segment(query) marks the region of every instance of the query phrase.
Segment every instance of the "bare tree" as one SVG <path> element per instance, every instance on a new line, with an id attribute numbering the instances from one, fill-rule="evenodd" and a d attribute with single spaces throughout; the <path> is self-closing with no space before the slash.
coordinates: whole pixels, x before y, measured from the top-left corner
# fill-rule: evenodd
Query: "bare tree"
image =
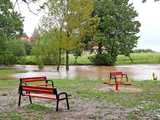
<path id="1" fill-rule="evenodd" d="M 142 0 L 143 3 L 147 1 L 148 0 Z M 154 0 L 155 2 L 160 1 L 160 0 Z"/>

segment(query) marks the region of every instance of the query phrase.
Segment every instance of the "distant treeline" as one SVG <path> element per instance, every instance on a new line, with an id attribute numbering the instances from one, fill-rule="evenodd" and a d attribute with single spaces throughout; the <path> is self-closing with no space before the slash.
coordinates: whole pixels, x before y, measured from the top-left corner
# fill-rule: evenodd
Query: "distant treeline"
<path id="1" fill-rule="evenodd" d="M 134 52 L 132 53 L 146 53 L 151 52 L 149 53 L 153 53 L 157 52 L 150 49 L 136 49 L 132 51 Z"/>

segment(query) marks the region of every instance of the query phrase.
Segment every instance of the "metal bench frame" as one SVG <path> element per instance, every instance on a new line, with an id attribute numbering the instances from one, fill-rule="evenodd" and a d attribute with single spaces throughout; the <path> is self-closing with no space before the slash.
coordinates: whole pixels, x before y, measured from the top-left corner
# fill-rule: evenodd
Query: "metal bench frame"
<path id="1" fill-rule="evenodd" d="M 128 83 L 128 77 L 126 73 L 116 71 L 114 72 L 110 72 L 110 80 L 115 80 L 116 83 L 117 81 L 117 79 L 120 78 L 122 80 L 124 77 Z"/>
<path id="2" fill-rule="evenodd" d="M 65 92 L 62 92 L 58 93 L 56 87 L 54 87 L 54 84 L 52 80 L 47 80 L 46 77 L 32 77 L 28 78 L 20 78 L 19 89 L 19 97 L 18 106 L 22 105 L 21 104 L 21 97 L 24 96 L 28 96 L 29 98 L 30 104 L 32 104 L 32 97 L 34 97 L 48 99 L 56 100 L 56 111 L 58 111 L 59 101 L 64 100 L 66 100 L 67 107 L 68 111 L 70 107 L 69 108 L 69 103 L 68 99 L 69 95 Z M 44 82 L 44 84 L 32 85 L 28 85 L 29 83 L 33 83 L 31 82 Z M 51 84 L 48 83 L 51 82 Z"/>

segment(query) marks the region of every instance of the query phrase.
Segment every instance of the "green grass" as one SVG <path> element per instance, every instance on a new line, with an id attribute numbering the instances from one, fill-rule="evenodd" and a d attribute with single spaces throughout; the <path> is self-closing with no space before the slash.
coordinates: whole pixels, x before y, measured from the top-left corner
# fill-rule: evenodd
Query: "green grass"
<path id="1" fill-rule="evenodd" d="M 132 107 L 130 108 L 140 105 L 143 101 L 147 101 L 148 100 L 153 102 L 154 103 L 159 103 L 160 95 L 160 88 L 159 90 L 160 82 L 158 81 L 134 81 L 132 85 L 138 88 L 143 89 L 143 92 L 137 93 L 124 93 L 104 92 L 97 90 L 97 87 L 101 85 L 104 82 L 101 80 L 87 80 L 81 79 L 79 80 L 54 80 L 54 82 L 57 88 L 63 91 L 67 91 L 76 96 L 79 96 L 83 98 L 96 98 L 105 100 L 108 102 L 114 103 L 118 103 L 120 105 L 127 107 Z M 1 90 L 17 88 L 19 81 L 17 80 L 0 80 L 0 88 Z M 148 109 L 147 107 L 144 108 Z M 149 106 L 151 106 L 150 104 Z"/>
<path id="2" fill-rule="evenodd" d="M 135 108 L 140 108 L 142 112 L 143 111 L 145 112 L 152 111 L 160 109 L 160 90 L 159 85 L 160 87 L 160 81 L 152 81 L 154 80 L 146 81 L 134 81 L 132 82 L 132 86 L 143 90 L 143 92 L 133 93 L 124 93 L 122 92 L 116 93 L 112 91 L 108 92 L 103 92 L 98 90 L 103 83 L 103 81 L 98 79 L 97 80 L 77 79 L 75 80 L 54 80 L 54 84 L 58 89 L 58 91 L 66 91 L 70 94 L 72 95 L 72 100 L 73 98 L 78 96 L 82 99 L 86 98 L 93 99 L 98 101 L 101 100 L 107 103 L 114 104 L 122 106 L 126 108 L 134 109 Z M 23 111 L 18 112 L 12 111 L 1 113 L 0 114 L 0 120 L 6 119 L 7 117 L 7 120 L 26 120 L 30 119 L 31 116 L 33 120 L 38 120 L 43 118 L 47 113 L 53 111 L 52 109 L 54 108 L 43 105 L 35 104 L 31 104 L 33 105 L 26 105 L 23 107 Z M 19 80 L 0 80 L 0 90 L 3 94 L 3 91 L 8 92 L 6 91 L 16 89 L 18 88 Z M 5 68 L 1 68 L 0 71 L 0 76 L 4 76 L 2 75 L 8 76 L 16 72 L 20 72 L 22 71 L 17 71 L 13 69 Z M 136 119 L 135 113 L 133 112 L 132 114 L 132 112 L 128 115 L 128 119 Z"/>
<path id="3" fill-rule="evenodd" d="M 145 101 L 152 101 L 153 103 L 148 106 L 144 106 L 144 109 L 148 109 L 154 107 L 152 108 L 157 108 L 153 106 L 157 106 L 157 102 L 160 105 L 159 101 L 160 97 L 160 88 L 159 90 L 160 82 L 158 81 L 137 81 L 133 82 L 133 86 L 137 87 L 138 88 L 143 89 L 143 92 L 137 93 L 124 93 L 106 92 L 98 91 L 96 88 L 103 83 L 102 82 L 101 80 L 93 80 L 95 81 L 89 80 L 54 80 L 56 87 L 62 91 L 67 91 L 73 95 L 74 96 L 79 96 L 83 98 L 96 98 L 105 100 L 107 102 L 116 103 L 122 106 L 131 108 L 142 104 Z M 0 89 L 11 88 L 16 88 L 18 85 L 19 81 L 15 80 L 8 80 L 2 81 L 1 79 L 0 84 Z"/>
<path id="4" fill-rule="evenodd" d="M 159 90 L 160 82 L 158 81 L 134 81 L 132 85 L 138 88 L 143 89 L 143 92 L 137 93 L 122 93 L 106 92 L 98 91 L 96 88 L 102 84 L 104 82 L 101 80 L 89 80 L 81 79 L 79 80 L 54 80 L 54 82 L 57 87 L 57 88 L 62 90 L 67 91 L 76 96 L 80 96 L 86 98 L 98 98 L 108 101 L 106 102 L 117 103 L 126 107 L 131 107 L 131 108 L 135 106 L 140 105 L 143 101 L 148 100 L 153 102 L 154 103 L 159 103 L 160 97 L 160 88 Z M 0 80 L 0 90 L 5 90 L 10 89 L 17 88 L 19 83 L 19 80 Z M 5 69 L 0 69 L 0 76 L 4 75 L 7 76 L 15 72 L 13 69 L 3 68 Z M 143 107 L 146 109 L 152 108 L 153 105 L 154 107 L 154 104 L 150 104 L 149 107 Z"/>
<path id="5" fill-rule="evenodd" d="M 42 120 L 43 117 L 42 116 L 46 114 L 48 113 L 46 112 L 50 109 L 41 105 L 35 104 L 31 104 L 26 106 L 25 105 L 23 112 L 22 111 L 20 112 L 14 112 L 16 111 L 10 112 L 0 113 L 0 120 Z"/>
<path id="6" fill-rule="evenodd" d="M 98 80 L 93 81 L 89 80 L 68 80 L 70 81 L 62 80 L 56 80 L 55 83 L 58 88 L 63 88 L 68 91 L 71 91 L 71 93 L 85 98 L 96 98 L 106 100 L 107 102 L 116 103 L 126 107 L 131 107 L 131 108 L 139 105 L 144 101 L 150 100 L 151 101 L 159 104 L 160 94 L 159 96 L 160 88 L 159 90 L 160 82 L 158 81 L 149 81 L 133 82 L 133 86 L 134 86 L 138 88 L 143 89 L 143 92 L 137 93 L 123 93 L 105 92 L 99 91 L 95 88 L 101 84 L 102 84 L 102 81 Z"/>
<path id="7" fill-rule="evenodd" d="M 8 68 L 1 68 L 0 71 L 0 76 L 3 76 L 5 78 L 9 77 L 9 76 L 14 73 L 16 72 L 12 69 Z"/>
<path id="8" fill-rule="evenodd" d="M 0 80 L 0 90 L 12 89 L 18 86 L 19 82 L 19 80 Z"/>
<path id="9" fill-rule="evenodd" d="M 22 73 L 27 72 L 25 70 L 21 70 L 10 68 L 0 68 L 0 79 L 3 78 L 4 78 L 4 79 L 9 77 L 13 74 L 18 73 Z"/>
<path id="10" fill-rule="evenodd" d="M 129 58 L 123 55 L 119 55 L 117 58 L 117 60 L 116 65 L 123 64 L 159 64 L 160 62 L 160 53 L 132 53 L 131 56 L 132 60 L 133 58 L 133 63 L 131 62 Z M 92 64 L 88 58 L 88 57 L 92 55 L 87 52 L 85 52 L 81 55 L 83 56 L 78 57 L 77 62 L 78 63 L 75 63 L 75 59 L 73 55 L 71 54 L 70 53 L 69 59 L 69 63 L 73 65 L 92 65 Z M 26 56 L 22 59 L 21 63 L 24 64 L 36 64 L 36 60 L 34 56 Z"/>
<path id="11" fill-rule="evenodd" d="M 132 53 L 131 56 L 132 60 L 133 58 L 133 63 L 131 63 L 131 62 L 128 57 L 127 57 L 123 55 L 119 55 L 117 60 L 116 64 L 159 64 L 160 62 L 160 53 Z"/>
<path id="12" fill-rule="evenodd" d="M 96 100 L 102 100 L 106 102 L 106 103 L 117 104 L 126 108 L 130 108 L 132 109 L 141 107 L 142 111 L 149 111 L 156 110 L 160 108 L 160 90 L 159 85 L 160 87 L 160 81 L 152 81 L 154 80 L 146 81 L 133 81 L 132 86 L 139 88 L 143 90 L 143 92 L 135 93 L 124 93 L 122 92 L 116 93 L 112 91 L 108 92 L 104 92 L 97 90 L 97 87 L 99 87 L 103 84 L 103 80 L 88 80 L 83 79 L 77 80 L 79 79 L 75 80 L 54 80 L 55 85 L 58 89 L 58 91 L 66 91 L 72 95 L 72 100 L 75 97 L 79 96 L 81 99 L 86 98 L 90 98 Z M 42 119 L 42 115 L 43 117 L 47 112 L 51 110 L 51 108 L 49 107 L 45 107 L 45 105 L 31 104 L 33 105 L 28 105 L 23 107 L 25 112 L 19 112 L 17 113 L 15 112 L 1 113 L 0 116 L 2 119 L 5 115 L 6 116 L 12 120 L 21 120 L 22 118 L 29 119 L 29 116 L 32 116 L 34 120 L 35 119 Z M 5 81 L 0 81 L 0 88 L 2 87 L 3 89 L 7 91 L 7 88 L 13 89 L 17 88 L 19 81 L 15 80 L 16 81 L 10 80 L 3 80 Z M 134 118 L 134 114 L 129 114 L 128 118 Z"/>
<path id="13" fill-rule="evenodd" d="M 133 63 L 130 61 L 132 60 L 128 59 L 130 58 L 123 55 L 119 55 L 117 58 L 117 60 L 116 65 L 123 64 L 159 64 L 160 62 L 160 53 L 133 53 L 132 52 L 131 57 L 133 61 Z M 76 64 L 81 65 L 88 65 L 93 64 L 89 61 L 88 57 L 91 55 L 88 53 L 83 53 L 82 56 L 78 57 L 77 62 Z M 70 55 L 70 64 L 75 64 L 75 59 L 73 55 Z"/>
<path id="14" fill-rule="evenodd" d="M 70 57 L 69 60 L 70 64 L 74 64 L 83 65 L 88 65 L 92 64 L 88 58 L 88 57 L 91 55 L 87 53 L 83 53 L 82 56 L 78 57 L 77 62 L 76 64 L 75 62 L 75 58 L 71 53 L 69 57 Z"/>
<path id="15" fill-rule="evenodd" d="M 8 112 L 10 113 L 5 113 L 1 114 L 0 112 L 0 120 L 23 120 L 23 116 L 21 114 L 14 112 Z"/>
<path id="16" fill-rule="evenodd" d="M 17 80 L 11 80 L 9 79 L 13 77 L 10 76 L 16 73 L 20 73 L 27 72 L 23 70 L 19 70 L 11 68 L 0 68 L 0 90 L 5 89 L 15 88 L 15 86 L 17 86 L 19 81 Z"/>

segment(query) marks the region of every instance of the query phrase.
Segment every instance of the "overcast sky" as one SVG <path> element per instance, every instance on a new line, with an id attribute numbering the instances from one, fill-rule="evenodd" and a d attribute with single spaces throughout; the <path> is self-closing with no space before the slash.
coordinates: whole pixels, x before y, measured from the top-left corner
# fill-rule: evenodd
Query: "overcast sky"
<path id="1" fill-rule="evenodd" d="M 140 33 L 139 32 L 140 38 L 138 42 L 138 48 L 143 48 L 147 49 L 148 48 L 152 49 L 156 51 L 160 51 L 160 2 L 152 2 L 155 0 L 147 0 L 147 2 L 145 3 L 141 3 L 142 0 L 131 0 L 133 3 L 135 7 L 135 8 L 139 14 L 138 20 L 139 20 L 141 24 Z"/>
<path id="2" fill-rule="evenodd" d="M 160 51 L 160 2 L 152 2 L 155 0 L 149 0 L 145 3 L 140 2 L 143 0 L 131 0 L 129 1 L 133 2 L 134 6 L 137 11 L 139 15 L 137 19 L 140 21 L 141 25 L 140 31 L 139 35 L 140 37 L 138 41 L 138 45 L 137 48 L 152 49 L 156 51 Z M 33 32 L 36 25 L 37 25 L 41 15 L 38 16 L 33 14 L 34 13 L 29 12 L 26 5 L 22 3 L 20 3 L 19 9 L 23 16 L 25 16 L 24 23 L 24 32 L 27 33 L 28 36 L 31 36 Z M 35 7 L 36 6 L 31 6 L 31 10 L 32 8 L 34 12 Z"/>

